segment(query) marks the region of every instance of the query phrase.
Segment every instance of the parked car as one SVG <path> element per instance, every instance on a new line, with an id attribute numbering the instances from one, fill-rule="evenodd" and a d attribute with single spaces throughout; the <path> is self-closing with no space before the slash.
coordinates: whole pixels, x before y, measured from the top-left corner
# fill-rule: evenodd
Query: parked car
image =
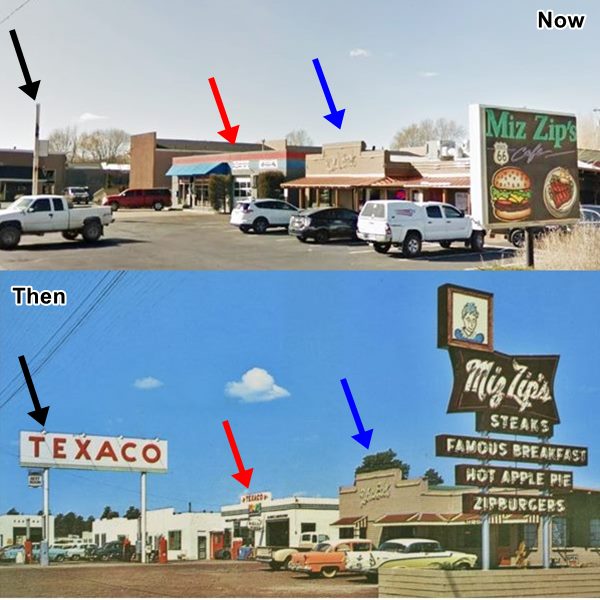
<path id="1" fill-rule="evenodd" d="M 306 573 L 310 576 L 315 576 L 320 575 L 327 578 L 333 578 L 339 573 L 346 571 L 346 554 L 351 551 L 360 552 L 373 550 L 373 545 L 370 540 L 360 539 L 348 539 L 335 542 L 333 541 L 324 542 L 316 545 L 314 550 L 305 552 L 298 552 L 292 555 L 288 568 L 294 571 Z"/>
<path id="2" fill-rule="evenodd" d="M 96 551 L 92 558 L 95 560 L 107 561 L 116 560 L 121 560 L 129 562 L 135 552 L 135 547 L 131 545 L 127 547 L 127 551 L 122 541 L 112 541 L 106 543 Z"/>
<path id="3" fill-rule="evenodd" d="M 165 207 L 170 207 L 172 203 L 170 190 L 165 188 L 156 188 L 152 189 L 129 189 L 125 190 L 119 194 L 106 196 L 103 200 L 102 206 L 110 206 L 113 211 L 117 211 L 120 208 L 153 208 L 157 211 L 161 210 Z"/>
<path id="4" fill-rule="evenodd" d="M 63 196 L 40 195 L 32 195 L 21 197 L 4 210 L 0 210 L 0 249 L 12 249 L 18 246 L 22 235 L 30 234 L 41 236 L 47 233 L 61 233 L 66 240 L 75 240 L 80 234 L 86 242 L 97 242 L 104 233 L 104 228 L 114 221 L 111 210 L 101 207 L 71 208 L 67 200 Z"/>
<path id="5" fill-rule="evenodd" d="M 344 208 L 327 208 L 322 207 L 302 210 L 290 219 L 289 234 L 297 237 L 300 241 L 305 242 L 309 239 L 314 239 L 317 243 L 322 244 L 334 239 L 356 239 L 356 235 L 358 215 L 355 211 Z"/>
<path id="6" fill-rule="evenodd" d="M 600 205 L 588 204 L 582 204 L 580 209 L 584 209 L 588 211 L 592 211 L 597 213 L 600 214 Z"/>
<path id="7" fill-rule="evenodd" d="M 281 227 L 287 228 L 290 222 L 290 217 L 298 212 L 298 208 L 287 202 L 279 200 L 266 198 L 268 199 L 254 199 L 244 200 L 237 203 L 232 212 L 230 220 L 230 224 L 238 227 L 243 232 L 248 234 L 251 230 L 258 234 L 262 234 L 266 232 L 268 228 Z"/>
<path id="8" fill-rule="evenodd" d="M 6 546 L 0 549 L 0 561 L 5 562 L 15 562 L 17 555 L 21 552 L 25 552 L 24 546 L 21 544 L 15 544 L 13 545 Z"/>
<path id="9" fill-rule="evenodd" d="M 49 562 L 61 562 L 65 561 L 68 557 L 67 552 L 61 545 L 53 545 L 48 548 L 48 556 Z M 40 544 L 35 542 L 32 546 L 32 556 L 34 561 L 40 561 Z"/>
<path id="10" fill-rule="evenodd" d="M 596 210 L 582 206 L 581 209 L 581 219 L 577 226 L 594 227 L 600 227 L 600 210 Z"/>
<path id="11" fill-rule="evenodd" d="M 306 532 L 294 535 L 290 541 L 290 546 L 260 546 L 256 548 L 255 555 L 256 560 L 267 564 L 273 570 L 287 569 L 294 554 L 299 551 L 309 551 L 315 548 L 317 544 L 328 541 L 330 537 L 327 533 L 315 532 Z"/>
<path id="12" fill-rule="evenodd" d="M 67 199 L 76 204 L 89 204 L 91 201 L 91 196 L 88 187 L 80 186 L 70 186 L 64 189 L 64 195 Z"/>
<path id="13" fill-rule="evenodd" d="M 381 543 L 377 550 L 369 552 L 351 552 L 346 555 L 346 569 L 351 572 L 366 574 L 368 580 L 373 581 L 377 579 L 377 571 L 385 563 L 387 568 L 434 568 L 467 569 L 474 568 L 478 559 L 476 555 L 448 550 L 444 550 L 438 541 L 418 538 L 397 538 Z"/>
<path id="14" fill-rule="evenodd" d="M 56 544 L 50 548 L 64 552 L 64 557 L 69 560 L 78 561 L 87 558 L 86 548 L 83 543 L 72 542 L 70 543 L 66 543 Z"/>
<path id="15" fill-rule="evenodd" d="M 422 242 L 437 242 L 444 248 L 449 248 L 453 242 L 463 242 L 476 251 L 483 250 L 485 238 L 485 229 L 471 217 L 454 207 L 445 203 L 435 202 L 416 203 L 408 201 L 391 200 L 389 201 L 370 201 L 365 204 L 358 219 L 358 237 L 370 243 L 376 252 L 386 254 L 392 246 L 402 248 L 403 255 L 412 259 L 421 253 Z"/>

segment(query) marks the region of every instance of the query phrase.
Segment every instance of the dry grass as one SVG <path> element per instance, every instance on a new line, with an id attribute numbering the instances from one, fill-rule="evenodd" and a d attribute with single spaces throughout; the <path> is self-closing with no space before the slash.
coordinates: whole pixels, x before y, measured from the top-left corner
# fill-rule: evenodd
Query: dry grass
<path id="1" fill-rule="evenodd" d="M 553 232 L 543 236 L 535 242 L 535 270 L 600 270 L 600 228 L 594 227 L 576 227 L 569 233 Z M 502 261 L 502 267 L 509 269 L 513 268 L 517 269 L 522 268 L 526 265 L 526 248 L 518 249 L 513 258 Z"/>

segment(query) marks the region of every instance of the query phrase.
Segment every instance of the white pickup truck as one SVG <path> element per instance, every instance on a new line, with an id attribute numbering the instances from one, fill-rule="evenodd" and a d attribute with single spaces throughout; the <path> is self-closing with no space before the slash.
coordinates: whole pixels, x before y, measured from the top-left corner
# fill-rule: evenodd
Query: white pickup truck
<path id="1" fill-rule="evenodd" d="M 290 547 L 276 547 L 266 546 L 257 548 L 255 556 L 256 560 L 268 564 L 272 570 L 279 570 L 282 568 L 287 569 L 293 554 L 301 550 L 312 550 L 315 545 L 330 540 L 329 535 L 321 533 L 311 532 L 301 534 L 298 544 Z"/>
<path id="2" fill-rule="evenodd" d="M 22 235 L 36 235 L 40 236 L 49 233 L 60 232 L 66 240 L 75 240 L 80 234 L 86 242 L 97 242 L 103 234 L 104 227 L 115 221 L 110 207 L 87 208 L 71 208 L 67 200 L 63 196 L 45 195 L 32 195 L 21 197 L 4 210 L 0 210 L 0 249 L 12 249 L 18 246 Z"/>
<path id="3" fill-rule="evenodd" d="M 357 236 L 371 244 L 376 252 L 386 254 L 392 246 L 401 248 L 405 257 L 413 258 L 421 254 L 422 242 L 438 242 L 444 248 L 449 248 L 452 242 L 463 242 L 477 252 L 483 249 L 485 238 L 485 230 L 473 219 L 454 207 L 445 203 L 435 202 L 416 203 L 408 201 L 382 200 L 384 201 L 368 201 L 364 206 L 359 216 L 357 228 Z"/>

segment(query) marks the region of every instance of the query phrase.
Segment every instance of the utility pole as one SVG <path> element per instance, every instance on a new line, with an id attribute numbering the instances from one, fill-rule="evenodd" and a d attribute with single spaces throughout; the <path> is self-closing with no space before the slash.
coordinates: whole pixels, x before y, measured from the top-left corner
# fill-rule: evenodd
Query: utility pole
<path id="1" fill-rule="evenodd" d="M 32 194 L 35 195 L 39 193 L 39 135 L 40 113 L 40 104 L 36 102 L 36 114 L 35 125 L 34 144 L 33 155 L 32 178 Z"/>

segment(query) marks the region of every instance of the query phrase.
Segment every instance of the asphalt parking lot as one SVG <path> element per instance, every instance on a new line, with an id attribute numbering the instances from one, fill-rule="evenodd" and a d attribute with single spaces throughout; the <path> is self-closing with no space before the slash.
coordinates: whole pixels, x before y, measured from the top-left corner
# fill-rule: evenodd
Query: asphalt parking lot
<path id="1" fill-rule="evenodd" d="M 215 561 L 172 563 L 165 565 L 152 564 L 148 565 L 111 563 L 107 564 L 94 564 L 85 563 L 53 565 L 44 569 L 38 566 L 5 566 L 0 569 L 0 597 L 377 597 L 377 584 L 366 584 L 364 577 L 342 575 L 333 579 L 313 578 L 287 571 L 273 572 L 267 567 L 257 562 Z"/>
<path id="2" fill-rule="evenodd" d="M 0 270 L 111 270 L 115 269 L 190 270 L 453 270 L 476 269 L 503 258 L 511 258 L 515 250 L 500 237 L 486 241 L 486 247 L 481 254 L 465 249 L 463 244 L 456 244 L 446 251 L 437 244 L 423 244 L 423 255 L 416 259 L 406 260 L 395 248 L 387 255 L 379 255 L 363 242 L 334 242 L 327 244 L 301 243 L 282 229 L 269 230 L 265 235 L 244 234 L 228 223 L 228 216 L 174 211 L 157 212 L 142 209 L 116 212 L 115 222 L 106 228 L 104 237 L 96 244 L 87 244 L 79 239 L 73 242 L 65 241 L 60 234 L 49 234 L 43 237 L 24 236 L 18 248 L 12 251 L 0 251 Z"/>

